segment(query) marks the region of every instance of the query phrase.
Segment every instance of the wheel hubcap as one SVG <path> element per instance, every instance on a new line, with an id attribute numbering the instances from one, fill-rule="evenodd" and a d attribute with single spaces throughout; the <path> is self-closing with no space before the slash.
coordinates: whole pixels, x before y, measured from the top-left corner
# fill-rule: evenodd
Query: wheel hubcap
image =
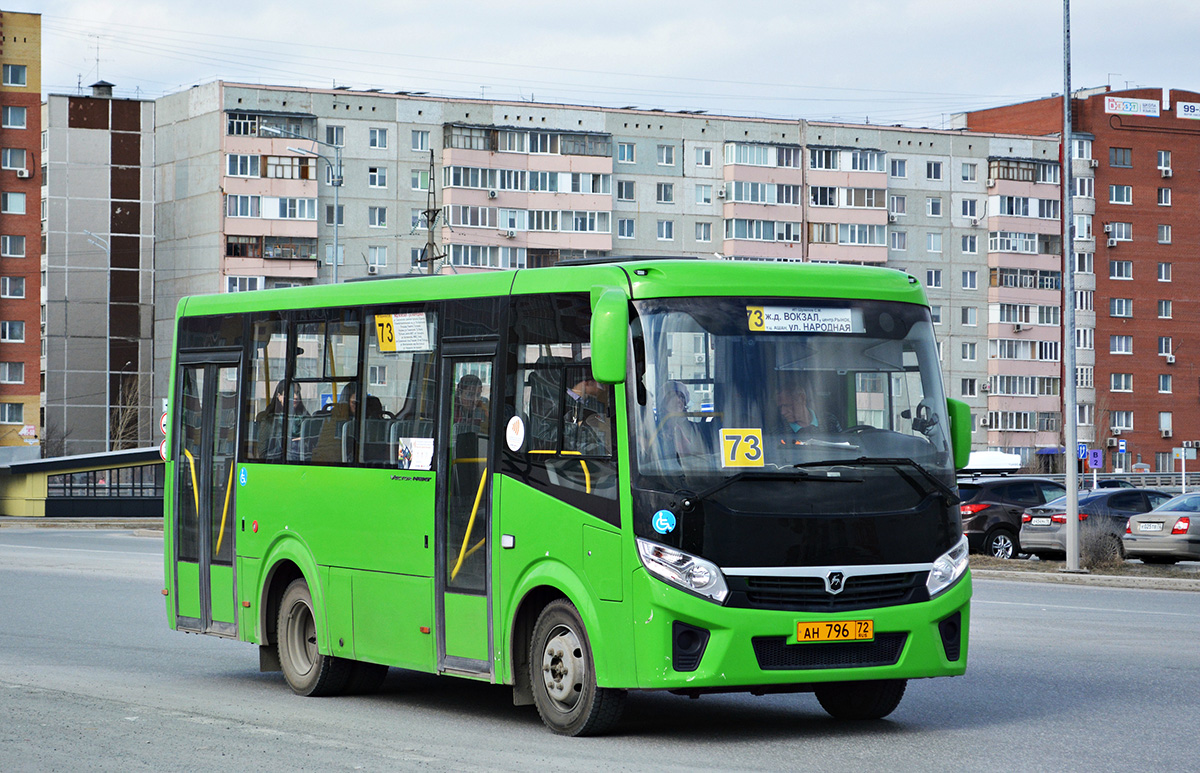
<path id="1" fill-rule="evenodd" d="M 548 694 L 558 709 L 565 712 L 572 710 L 578 703 L 582 693 L 583 684 L 586 673 L 586 664 L 580 639 L 574 631 L 565 626 L 559 626 L 552 631 L 543 649 L 542 668 L 544 683 Z"/>
<path id="2" fill-rule="evenodd" d="M 1003 559 L 1008 559 L 1012 557 L 1014 552 L 1014 544 L 1011 538 L 1005 534 L 998 534 L 992 539 L 991 552 L 992 556 Z"/>
<path id="3" fill-rule="evenodd" d="M 287 631 L 288 652 L 292 667 L 298 675 L 306 675 L 312 668 L 318 656 L 315 622 L 309 609 L 304 603 L 296 603 L 289 612 Z"/>

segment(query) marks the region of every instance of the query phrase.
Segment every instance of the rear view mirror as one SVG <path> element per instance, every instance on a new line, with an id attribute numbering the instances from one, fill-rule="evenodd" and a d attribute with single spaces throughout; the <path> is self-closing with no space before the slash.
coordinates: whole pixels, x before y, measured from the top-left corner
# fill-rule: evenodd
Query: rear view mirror
<path id="1" fill-rule="evenodd" d="M 601 291 L 598 297 L 593 293 L 594 298 L 590 332 L 592 374 L 597 382 L 611 384 L 624 383 L 627 373 L 627 341 L 629 322 L 628 296 L 621 289 L 608 288 Z"/>
<path id="2" fill-rule="evenodd" d="M 954 460 L 955 469 L 961 469 L 967 466 L 969 460 L 971 443 L 970 408 L 966 403 L 955 399 L 947 398 L 947 411 L 950 421 L 950 431 Z"/>

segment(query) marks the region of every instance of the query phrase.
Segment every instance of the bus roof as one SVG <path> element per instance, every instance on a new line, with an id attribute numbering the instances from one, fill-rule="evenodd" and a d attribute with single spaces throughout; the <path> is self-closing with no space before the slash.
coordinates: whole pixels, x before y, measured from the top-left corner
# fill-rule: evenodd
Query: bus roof
<path id="1" fill-rule="evenodd" d="M 725 296 L 868 299 L 927 304 L 924 290 L 917 280 L 904 272 L 880 267 L 814 263 L 750 262 L 743 261 L 647 258 L 634 258 L 511 271 L 495 271 L 456 275 L 414 275 L 361 282 L 185 297 L 179 302 L 179 316 L 201 316 L 239 312 L 377 304 L 548 292 L 587 292 L 596 286 L 623 287 L 633 299 L 662 297 Z"/>

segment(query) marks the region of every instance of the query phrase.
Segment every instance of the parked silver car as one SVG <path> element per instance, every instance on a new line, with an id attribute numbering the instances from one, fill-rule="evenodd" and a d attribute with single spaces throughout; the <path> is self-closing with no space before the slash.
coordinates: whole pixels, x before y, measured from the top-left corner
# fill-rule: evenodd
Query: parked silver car
<path id="1" fill-rule="evenodd" d="M 1200 492 L 1182 494 L 1169 500 L 1148 513 L 1133 516 L 1128 519 L 1126 530 L 1122 538 L 1126 556 L 1136 558 L 1146 563 L 1173 564 L 1180 560 L 1200 561 Z"/>
<path id="2" fill-rule="evenodd" d="M 1170 494 L 1155 490 L 1120 488 L 1104 488 L 1079 492 L 1079 516 L 1082 536 L 1105 542 L 1117 555 L 1123 555 L 1122 535 L 1129 517 L 1155 509 L 1170 499 Z M 1028 508 L 1023 514 L 1019 539 L 1022 550 L 1042 558 L 1063 558 L 1066 548 L 1066 496 L 1038 507 Z"/>

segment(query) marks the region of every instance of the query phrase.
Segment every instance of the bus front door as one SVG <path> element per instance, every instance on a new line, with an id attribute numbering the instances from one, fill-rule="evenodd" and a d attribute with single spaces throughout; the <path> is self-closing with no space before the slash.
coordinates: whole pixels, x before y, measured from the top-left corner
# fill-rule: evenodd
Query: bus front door
<path id="1" fill-rule="evenodd" d="M 235 355 L 230 362 L 184 362 L 177 373 L 175 422 L 174 540 L 175 556 L 175 610 L 177 629 L 236 637 L 236 601 L 235 603 L 233 483 L 237 443 L 238 387 L 238 363 Z"/>
<path id="2" fill-rule="evenodd" d="M 443 388 L 447 390 L 448 421 L 444 421 L 439 446 L 443 450 L 439 473 L 438 542 L 439 546 L 437 596 L 439 670 L 483 674 L 490 673 L 490 546 L 492 425 L 494 354 L 483 357 L 446 357 L 443 361 Z"/>

